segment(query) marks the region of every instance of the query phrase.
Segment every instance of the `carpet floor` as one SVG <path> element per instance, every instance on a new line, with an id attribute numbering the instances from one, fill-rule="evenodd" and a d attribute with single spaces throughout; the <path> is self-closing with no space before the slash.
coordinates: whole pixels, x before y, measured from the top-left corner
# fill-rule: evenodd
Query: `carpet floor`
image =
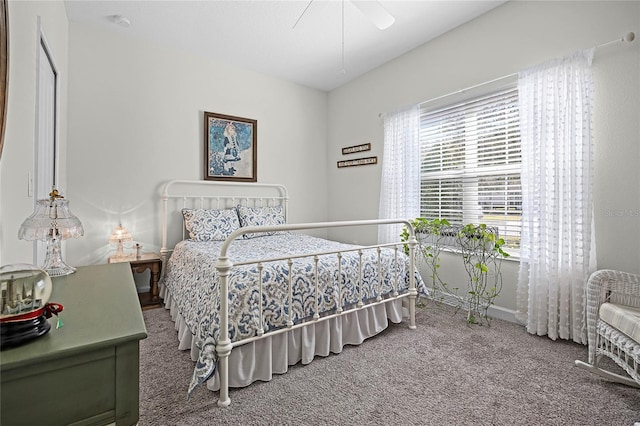
<path id="1" fill-rule="evenodd" d="M 431 303 L 417 311 L 417 330 L 409 330 L 405 324 L 391 325 L 379 335 L 365 341 L 362 345 L 345 347 L 341 354 L 316 358 L 311 364 L 291 366 L 287 374 L 275 376 L 273 380 L 230 391 L 231 405 L 225 409 L 217 407 L 217 393 L 200 386 L 187 400 L 187 390 L 194 366 L 188 352 L 177 350 L 177 336 L 168 311 L 162 308 L 143 311 L 149 338 L 141 340 L 140 369 L 140 425 L 482 425 L 632 425 L 640 419 L 640 390 L 611 382 L 574 367 L 574 360 L 587 358 L 587 346 L 530 335 L 519 325 L 494 319 L 489 326 L 468 326 L 463 315 L 446 306 Z"/>

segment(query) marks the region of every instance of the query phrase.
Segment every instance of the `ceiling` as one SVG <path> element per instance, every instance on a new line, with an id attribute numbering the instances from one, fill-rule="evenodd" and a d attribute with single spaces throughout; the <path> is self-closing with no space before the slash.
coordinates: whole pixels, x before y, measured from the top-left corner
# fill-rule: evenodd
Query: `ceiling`
<path id="1" fill-rule="evenodd" d="M 378 1 L 396 20 L 388 29 L 380 30 L 355 4 L 355 0 L 234 0 L 167 1 L 141 0 L 137 1 L 65 0 L 68 20 L 148 39 L 166 45 L 204 55 L 226 63 L 321 90 L 329 91 L 506 2 L 479 0 L 414 1 L 382 0 Z M 121 15 L 131 22 L 128 27 L 115 23 L 114 15 Z"/>

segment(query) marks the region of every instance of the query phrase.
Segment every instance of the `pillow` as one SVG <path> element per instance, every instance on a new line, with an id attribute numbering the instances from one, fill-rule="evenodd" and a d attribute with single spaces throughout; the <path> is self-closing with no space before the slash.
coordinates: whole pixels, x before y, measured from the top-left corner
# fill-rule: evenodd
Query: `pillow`
<path id="1" fill-rule="evenodd" d="M 282 206 L 250 207 L 239 205 L 237 207 L 237 212 L 241 227 L 252 226 L 265 226 L 285 224 L 284 210 Z M 263 236 L 274 235 L 279 232 L 274 231 L 269 232 L 246 234 L 245 233 L 244 238 L 253 238 Z"/>
<path id="2" fill-rule="evenodd" d="M 231 209 L 212 210 L 200 209 L 183 209 L 182 213 L 185 221 L 185 225 L 191 241 L 223 241 L 234 231 L 240 227 L 236 209 Z"/>

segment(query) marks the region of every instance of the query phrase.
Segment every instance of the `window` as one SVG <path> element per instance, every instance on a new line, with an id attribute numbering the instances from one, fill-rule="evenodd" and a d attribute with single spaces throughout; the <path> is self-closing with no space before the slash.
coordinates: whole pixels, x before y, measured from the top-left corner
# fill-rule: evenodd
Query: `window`
<path id="1" fill-rule="evenodd" d="M 497 227 L 508 248 L 519 249 L 522 200 L 520 178 L 521 158 L 517 86 L 494 93 L 438 109 L 428 108 L 428 104 L 422 104 L 420 113 L 421 179 L 420 217 L 446 219 L 453 224 L 482 223 Z"/>

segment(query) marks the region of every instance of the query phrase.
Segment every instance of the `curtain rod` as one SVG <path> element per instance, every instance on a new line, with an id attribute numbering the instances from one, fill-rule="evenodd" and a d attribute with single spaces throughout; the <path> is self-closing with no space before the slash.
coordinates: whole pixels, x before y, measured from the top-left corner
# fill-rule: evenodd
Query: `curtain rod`
<path id="1" fill-rule="evenodd" d="M 619 39 L 614 40 L 595 46 L 596 50 L 597 49 L 608 46 L 614 44 L 622 42 L 622 43 L 627 42 L 629 43 L 635 40 L 635 33 L 633 32 L 628 32 L 625 36 Z"/>
<path id="2" fill-rule="evenodd" d="M 519 74 L 516 72 L 481 83 L 462 89 L 424 101 L 419 103 L 420 104 L 428 103 L 432 102 L 454 95 L 458 94 L 481 87 L 487 85 L 498 82 L 505 79 L 512 78 Z M 593 48 L 598 49 L 609 46 L 614 44 L 627 42 L 628 43 L 633 42 L 635 38 L 635 32 L 629 32 L 621 38 L 617 39 L 596 46 Z M 387 114 L 385 113 L 379 113 L 377 117 L 382 118 Z"/>

